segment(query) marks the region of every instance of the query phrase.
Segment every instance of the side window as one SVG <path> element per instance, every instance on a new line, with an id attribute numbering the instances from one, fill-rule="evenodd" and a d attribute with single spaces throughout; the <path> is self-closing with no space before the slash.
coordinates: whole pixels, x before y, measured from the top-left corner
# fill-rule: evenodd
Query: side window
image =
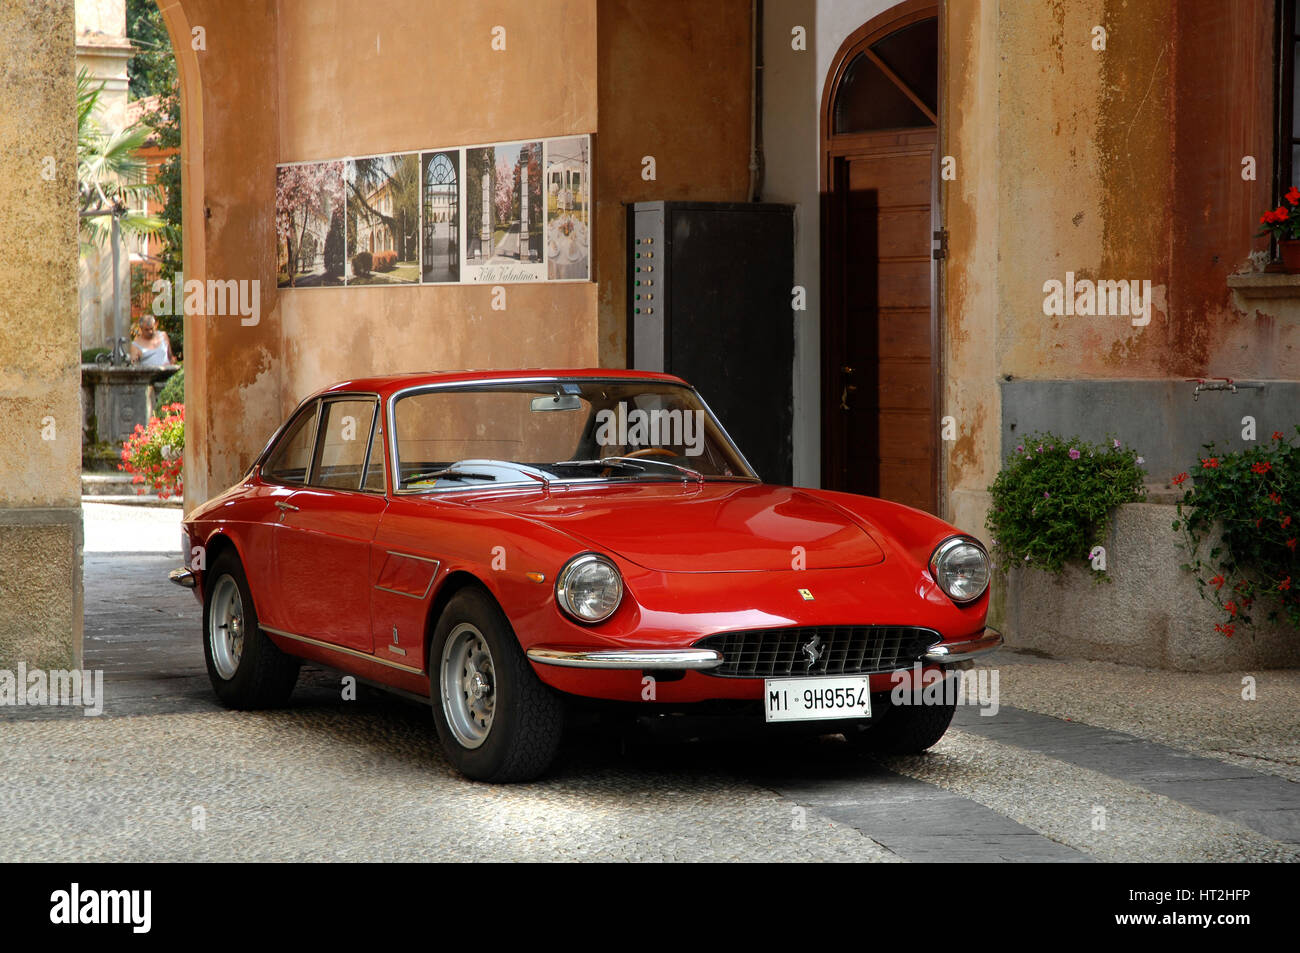
<path id="1" fill-rule="evenodd" d="M 385 479 L 384 475 L 385 461 L 383 442 L 384 428 L 383 430 L 382 413 L 377 420 L 371 436 L 368 464 L 363 485 L 365 490 L 383 493 L 385 489 Z"/>
<path id="2" fill-rule="evenodd" d="M 376 403 L 373 399 L 342 399 L 326 401 L 323 405 L 319 457 L 312 484 L 329 488 L 356 490 L 362 487 L 366 453 L 371 442 Z"/>
<path id="3" fill-rule="evenodd" d="M 318 405 L 314 404 L 311 409 L 301 414 L 290 426 L 271 453 L 263 469 L 264 474 L 269 480 L 289 484 L 304 484 L 311 461 L 314 443 L 316 418 Z"/>

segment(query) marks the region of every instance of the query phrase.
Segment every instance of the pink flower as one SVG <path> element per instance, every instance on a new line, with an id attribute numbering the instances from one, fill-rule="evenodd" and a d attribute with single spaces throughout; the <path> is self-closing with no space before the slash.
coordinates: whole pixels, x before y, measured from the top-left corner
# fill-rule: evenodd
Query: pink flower
<path id="1" fill-rule="evenodd" d="M 1075 448 L 1071 448 L 1069 451 L 1069 455 L 1070 459 L 1074 460 L 1078 460 L 1080 458 L 1081 454 L 1079 450 Z"/>

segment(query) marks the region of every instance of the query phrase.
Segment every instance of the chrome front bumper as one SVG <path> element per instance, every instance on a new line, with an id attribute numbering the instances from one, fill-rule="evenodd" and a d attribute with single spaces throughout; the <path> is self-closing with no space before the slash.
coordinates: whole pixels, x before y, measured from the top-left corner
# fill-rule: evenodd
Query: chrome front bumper
<path id="1" fill-rule="evenodd" d="M 949 643 L 940 643 L 929 649 L 923 657 L 925 662 L 951 664 L 967 661 L 981 655 L 994 651 L 1003 644 L 1003 637 L 997 630 L 986 627 L 982 635 L 974 639 Z"/>
<path id="2" fill-rule="evenodd" d="M 196 584 L 197 579 L 194 573 L 188 568 L 180 568 L 170 571 L 167 577 L 171 582 L 188 589 L 194 589 Z"/>
<path id="3" fill-rule="evenodd" d="M 528 659 L 536 663 L 565 667 L 624 670 L 699 670 L 717 667 L 723 661 L 721 653 L 708 649 L 565 649 L 537 646 L 526 652 Z"/>
<path id="4" fill-rule="evenodd" d="M 537 645 L 526 652 L 531 662 L 564 667 L 615 670 L 708 670 L 720 666 L 724 659 L 717 650 L 696 648 L 674 649 L 566 649 Z M 986 628 L 980 637 L 963 641 L 936 644 L 922 657 L 923 663 L 956 665 L 995 650 L 1003 644 L 1003 637 L 994 629 Z"/>

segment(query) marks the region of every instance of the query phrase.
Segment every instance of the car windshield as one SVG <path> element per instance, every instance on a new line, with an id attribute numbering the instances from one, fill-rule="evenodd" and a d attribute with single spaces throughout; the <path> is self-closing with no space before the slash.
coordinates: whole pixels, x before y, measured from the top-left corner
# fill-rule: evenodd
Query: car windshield
<path id="1" fill-rule="evenodd" d="M 393 407 L 399 489 L 422 492 L 497 485 L 585 481 L 688 481 L 757 479 L 692 390 L 666 381 L 567 379 L 545 381 L 507 382 L 436 387 L 398 397 Z"/>

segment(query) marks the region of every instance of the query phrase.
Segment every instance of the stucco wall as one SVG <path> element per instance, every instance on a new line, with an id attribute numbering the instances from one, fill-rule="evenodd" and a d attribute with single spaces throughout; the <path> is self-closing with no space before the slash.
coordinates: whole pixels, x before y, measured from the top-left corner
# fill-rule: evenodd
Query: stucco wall
<path id="1" fill-rule="evenodd" d="M 996 385 L 999 379 L 1153 381 L 1199 376 L 1293 379 L 1300 368 L 1300 328 L 1234 310 L 1225 278 L 1265 242 L 1253 238 L 1259 213 L 1270 202 L 1272 96 L 1269 83 L 1271 4 L 1191 2 L 1178 5 L 1085 0 L 1046 7 L 1033 0 L 977 0 L 948 5 L 946 152 L 957 159 L 957 180 L 945 184 L 944 203 L 951 244 L 947 272 L 946 411 L 957 419 L 962 432 L 948 460 L 947 479 L 958 520 L 972 528 L 983 523 L 984 490 L 998 470 L 1002 419 L 1029 409 L 1002 406 Z M 1135 328 L 1128 316 L 1045 316 L 1043 282 L 1065 279 L 1067 270 L 1078 278 L 1150 280 L 1153 306 L 1149 325 Z M 1152 401 L 1134 409 L 1153 437 L 1198 414 L 1188 384 L 1185 402 Z M 1098 408 L 1081 400 L 1060 428 L 1076 433 Z M 1198 443 L 1230 436 L 1214 431 L 1207 426 L 1176 452 L 1191 458 Z M 1258 180 L 1242 180 L 1242 157 L 1257 157 Z M 1093 49 L 1093 29 L 1106 29 L 1106 50 Z"/>
<path id="2" fill-rule="evenodd" d="M 656 200 L 745 201 L 749 183 L 751 34 L 749 0 L 719 0 L 704 4 L 689 0 L 598 0 L 597 46 L 600 134 L 596 149 L 596 271 L 599 299 L 599 359 L 602 366 L 626 367 L 626 203 Z M 656 178 L 651 181 L 642 178 L 643 156 L 655 158 Z"/>
<path id="3" fill-rule="evenodd" d="M 202 92 L 184 118 L 203 155 L 186 157 L 195 188 L 187 187 L 187 278 L 259 279 L 261 320 L 251 327 L 232 316 L 187 318 L 189 442 L 186 501 L 191 508 L 236 479 L 291 407 L 309 392 L 336 380 L 373 373 L 441 368 L 595 364 L 595 294 L 592 285 L 510 286 L 505 313 L 491 311 L 487 287 L 276 290 L 274 247 L 275 165 L 280 162 L 589 131 L 595 128 L 593 3 L 577 1 L 544 7 L 522 3 L 332 2 L 185 0 L 169 18 L 174 44 L 191 48 L 189 31 L 202 27 L 207 50 L 193 51 Z M 497 24 L 507 27 L 507 51 L 492 51 L 490 29 Z"/>
<path id="4" fill-rule="evenodd" d="M 596 132 L 596 13 L 594 0 L 557 0 L 543 4 L 512 2 L 464 3 L 454 0 L 387 2 L 281 0 L 277 5 L 279 46 L 279 161 L 284 162 Z M 301 289 L 279 292 L 267 319 L 282 335 L 282 413 L 311 391 L 339 379 L 366 374 L 468 367 L 489 368 L 595 365 L 595 292 L 592 283 L 506 285 L 506 310 L 492 311 L 490 286 L 391 288 Z M 492 49 L 493 27 L 504 26 L 506 50 Z"/>
<path id="5" fill-rule="evenodd" d="M 0 157 L 0 668 L 11 668 L 18 659 L 47 668 L 71 666 L 80 658 L 82 628 L 80 470 L 79 342 L 77 332 L 77 231 L 73 3 L 69 0 L 32 0 L 0 7 Z"/>

